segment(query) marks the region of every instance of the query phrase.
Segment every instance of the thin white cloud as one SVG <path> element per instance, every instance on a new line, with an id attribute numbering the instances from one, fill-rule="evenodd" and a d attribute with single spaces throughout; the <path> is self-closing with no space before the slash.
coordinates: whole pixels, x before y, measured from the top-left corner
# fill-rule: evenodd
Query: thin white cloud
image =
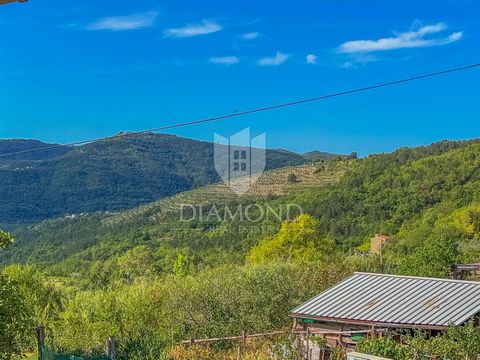
<path id="1" fill-rule="evenodd" d="M 271 57 L 265 57 L 261 59 L 258 61 L 258 65 L 265 66 L 273 66 L 280 65 L 287 61 L 290 56 L 289 54 L 285 54 L 280 52 L 277 52 L 275 56 Z"/>
<path id="2" fill-rule="evenodd" d="M 370 63 L 381 61 L 381 59 L 377 57 L 377 56 L 370 53 L 352 53 L 354 54 L 349 54 L 349 56 L 348 60 L 341 64 L 340 67 L 343 68 L 355 69 L 363 67 Z"/>
<path id="3" fill-rule="evenodd" d="M 258 33 L 260 32 L 248 32 L 250 33 L 245 33 L 240 35 L 239 37 L 245 40 L 252 40 L 258 38 L 260 34 Z"/>
<path id="4" fill-rule="evenodd" d="M 225 66 L 237 64 L 240 61 L 238 57 L 234 56 L 226 56 L 222 57 L 213 57 L 209 59 L 209 62 L 220 65 L 227 65 Z"/>
<path id="5" fill-rule="evenodd" d="M 393 37 L 383 38 L 372 40 L 360 40 L 348 41 L 340 45 L 337 51 L 340 53 L 352 54 L 353 53 L 365 53 L 410 48 L 429 47 L 446 45 L 457 41 L 461 39 L 463 35 L 463 32 L 454 32 L 445 37 L 427 38 L 427 35 L 437 34 L 447 29 L 447 26 L 443 23 L 437 23 L 437 24 L 421 26 L 414 24 L 415 26 L 413 30 L 407 32 L 395 33 Z"/>
<path id="6" fill-rule="evenodd" d="M 217 32 L 222 30 L 224 28 L 219 24 L 209 20 L 202 20 L 201 23 L 193 24 L 187 24 L 186 26 L 179 28 L 174 28 L 168 29 L 163 32 L 165 37 L 180 38 L 191 37 L 195 36 L 204 35 Z"/>
<path id="7" fill-rule="evenodd" d="M 123 31 L 132 30 L 149 27 L 153 26 L 158 16 L 158 12 L 153 10 L 143 13 L 134 14 L 126 16 L 114 16 L 102 18 L 97 21 L 87 25 L 86 29 L 92 31 L 100 30 L 115 31 Z"/>
<path id="8" fill-rule="evenodd" d="M 317 58 L 317 56 L 313 54 L 309 54 L 306 56 L 306 60 L 307 64 L 316 64 Z"/>

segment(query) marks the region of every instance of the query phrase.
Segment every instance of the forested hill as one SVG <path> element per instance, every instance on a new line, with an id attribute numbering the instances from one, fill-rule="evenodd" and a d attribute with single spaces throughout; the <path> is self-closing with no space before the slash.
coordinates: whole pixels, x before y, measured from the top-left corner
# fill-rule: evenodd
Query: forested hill
<path id="1" fill-rule="evenodd" d="M 0 223 L 6 224 L 17 223 L 30 223 L 57 216 L 98 211 L 116 211 L 130 208 L 196 187 L 220 181 L 213 164 L 213 144 L 169 135 L 148 133 L 140 135 L 132 135 L 92 143 L 79 147 L 61 147 L 54 150 L 22 154 L 15 157 L 0 158 Z M 299 154 L 281 150 L 267 150 L 266 168 L 271 169 L 285 166 L 302 164 L 307 160 Z M 49 145 L 33 140 L 1 140 L 0 145 L 0 153 L 2 154 L 44 147 Z"/>

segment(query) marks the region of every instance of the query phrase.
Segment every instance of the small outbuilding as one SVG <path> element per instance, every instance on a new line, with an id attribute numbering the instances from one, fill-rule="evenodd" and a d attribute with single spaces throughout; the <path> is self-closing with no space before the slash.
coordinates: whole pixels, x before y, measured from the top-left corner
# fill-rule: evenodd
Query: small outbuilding
<path id="1" fill-rule="evenodd" d="M 382 251 L 385 245 L 389 240 L 390 242 L 390 237 L 386 235 L 378 234 L 375 235 L 375 236 L 370 239 L 370 252 L 373 254 L 380 254 Z"/>
<path id="2" fill-rule="evenodd" d="M 339 346 L 352 349 L 363 337 L 385 332 L 391 329 L 422 329 L 433 332 L 443 331 L 447 326 L 461 325 L 471 320 L 478 326 L 480 317 L 480 282 L 420 277 L 365 273 L 354 273 L 351 277 L 326 290 L 293 310 L 291 315 L 294 319 L 294 330 L 307 330 L 307 334 L 322 336 L 330 347 Z"/>

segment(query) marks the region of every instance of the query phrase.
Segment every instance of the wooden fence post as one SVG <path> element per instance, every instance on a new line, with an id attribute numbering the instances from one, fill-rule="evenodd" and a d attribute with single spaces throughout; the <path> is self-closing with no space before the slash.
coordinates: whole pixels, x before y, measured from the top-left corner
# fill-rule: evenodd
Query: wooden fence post
<path id="1" fill-rule="evenodd" d="M 342 323 L 340 329 L 339 342 L 342 347 L 344 346 L 343 343 L 343 334 L 344 326 Z"/>
<path id="2" fill-rule="evenodd" d="M 246 350 L 246 332 L 244 331 L 242 331 L 242 353 L 245 354 Z"/>
<path id="3" fill-rule="evenodd" d="M 110 359 L 114 360 L 116 355 L 116 346 L 115 337 L 111 336 L 107 341 L 107 355 Z"/>
<path id="4" fill-rule="evenodd" d="M 38 359 L 41 360 L 42 360 L 42 349 L 44 345 L 45 335 L 45 330 L 44 325 L 38 325 L 36 329 L 37 338 L 38 350 Z"/>
<path id="5" fill-rule="evenodd" d="M 307 360 L 311 360 L 310 357 L 309 345 L 310 339 L 310 329 L 311 328 L 307 327 L 306 334 L 306 348 Z"/>

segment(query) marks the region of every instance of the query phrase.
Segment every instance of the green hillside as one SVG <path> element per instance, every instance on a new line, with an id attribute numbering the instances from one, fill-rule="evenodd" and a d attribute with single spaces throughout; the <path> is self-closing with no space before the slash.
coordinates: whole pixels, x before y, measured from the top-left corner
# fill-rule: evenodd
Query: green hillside
<path id="1" fill-rule="evenodd" d="M 13 157 L 0 158 L 0 223 L 6 224 L 19 223 L 30 223 L 67 214 L 76 214 L 99 211 L 116 211 L 130 208 L 197 187 L 220 181 L 213 164 L 213 144 L 164 134 L 150 134 L 132 135 L 96 142 L 73 148 L 63 147 L 45 152 L 26 153 Z M 302 164 L 307 161 L 300 155 L 281 150 L 267 150 L 266 161 L 266 169 Z M 7 153 L 44 147 L 46 144 L 34 141 L 14 140 L 0 141 L 0 153 Z"/>
<path id="2" fill-rule="evenodd" d="M 401 149 L 391 154 L 374 155 L 364 159 L 348 159 L 279 169 L 266 172 L 244 197 L 238 198 L 222 183 L 191 190 L 135 209 L 117 213 L 100 212 L 75 215 L 51 220 L 32 226 L 16 229 L 17 244 L 1 257 L 3 263 L 20 262 L 43 264 L 56 274 L 63 275 L 74 272 L 79 263 L 85 265 L 81 271 L 88 273 L 92 263 L 103 267 L 135 246 L 148 246 L 155 255 L 161 269 L 169 269 L 173 258 L 182 252 L 193 256 L 197 265 L 214 265 L 227 262 L 242 263 L 247 252 L 265 236 L 276 232 L 280 224 L 278 218 L 265 219 L 251 227 L 247 221 L 225 217 L 225 204 L 230 210 L 255 204 L 280 208 L 294 203 L 318 220 L 319 232 L 329 235 L 342 249 L 353 249 L 363 244 L 373 233 L 385 233 L 396 237 L 402 227 L 422 216 L 425 212 L 448 203 L 452 209 L 459 209 L 479 199 L 479 142 L 442 142 L 426 147 Z M 220 215 L 185 221 L 180 221 L 182 204 L 198 206 L 207 214 L 214 208 Z M 294 183 L 288 180 L 290 174 L 296 174 Z"/>
<path id="3" fill-rule="evenodd" d="M 303 191 L 307 189 L 316 189 L 337 182 L 345 172 L 345 164 L 318 163 L 276 169 L 265 172 L 247 193 L 239 199 L 223 182 L 188 191 L 126 211 L 118 212 L 100 212 L 71 215 L 44 221 L 36 225 L 20 227 L 15 230 L 17 242 L 7 253 L 0 256 L 3 262 L 31 263 L 51 265 L 68 259 L 73 256 L 80 258 L 88 253 L 95 252 L 98 247 L 106 246 L 110 249 L 103 255 L 108 257 L 120 254 L 133 246 L 137 237 L 150 237 L 145 233 L 177 225 L 179 210 L 182 204 L 209 206 L 213 204 L 229 204 L 233 207 L 237 204 L 252 204 L 281 196 L 293 191 Z M 106 245 L 106 241 L 118 241 L 122 239 L 121 247 Z M 292 184 L 288 180 L 288 174 L 296 174 L 296 181 Z M 160 218 L 163 224 L 157 224 Z M 174 243 L 171 248 L 176 248 Z M 179 224 L 183 226 L 190 224 Z"/>

